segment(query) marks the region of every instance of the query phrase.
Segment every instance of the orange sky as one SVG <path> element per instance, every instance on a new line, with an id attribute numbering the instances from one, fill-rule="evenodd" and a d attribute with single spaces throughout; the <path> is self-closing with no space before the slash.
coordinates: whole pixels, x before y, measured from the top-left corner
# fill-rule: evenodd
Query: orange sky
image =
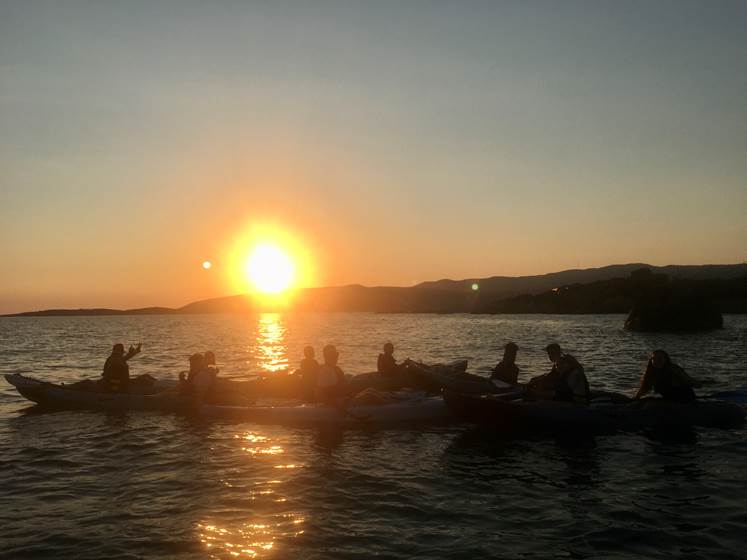
<path id="1" fill-rule="evenodd" d="M 140 6 L 5 2 L 0 11 L 0 313 L 54 307 L 179 306 L 195 300 L 234 293 L 236 266 L 227 256 L 256 227 L 271 225 L 292 238 L 310 263 L 307 285 L 407 285 L 430 279 L 532 274 L 615 263 L 691 264 L 747 261 L 747 140 L 744 77 L 747 67 L 744 3 L 714 7 L 661 3 L 617 10 L 613 4 L 543 8 L 540 3 L 475 4 L 470 11 L 455 5 L 422 10 L 396 3 L 295 5 L 189 4 L 173 11 L 164 4 Z M 216 265 L 207 272 L 199 265 L 208 258 Z"/>

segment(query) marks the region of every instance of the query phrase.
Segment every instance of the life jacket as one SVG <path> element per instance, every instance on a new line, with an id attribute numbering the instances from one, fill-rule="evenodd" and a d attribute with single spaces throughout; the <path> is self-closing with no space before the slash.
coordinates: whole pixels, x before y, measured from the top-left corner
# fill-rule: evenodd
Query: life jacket
<path id="1" fill-rule="evenodd" d="M 571 376 L 575 371 L 579 374 L 583 383 L 583 396 L 587 404 L 590 402 L 590 388 L 582 366 L 572 356 L 570 357 L 575 364 L 575 368 L 561 374 L 556 368 L 553 376 L 554 380 L 553 387 L 555 394 L 552 400 L 568 402 L 575 402 L 578 395 L 572 389 L 569 382 Z"/>
<path id="2" fill-rule="evenodd" d="M 654 391 L 660 394 L 663 399 L 678 402 L 690 402 L 694 401 L 696 397 L 692 387 L 685 385 L 675 385 L 674 380 L 674 369 L 680 366 L 669 364 L 663 368 L 656 370 L 656 374 L 653 383 L 653 387 Z"/>
<path id="3" fill-rule="evenodd" d="M 126 361 L 122 357 L 110 355 L 107 359 L 104 366 L 102 374 L 106 388 L 111 391 L 117 392 L 125 389 L 129 380 L 129 367 Z"/>
<path id="4" fill-rule="evenodd" d="M 320 366 L 317 377 L 317 387 L 322 388 L 344 384 L 344 374 L 339 366 L 332 366 L 324 364 Z"/>

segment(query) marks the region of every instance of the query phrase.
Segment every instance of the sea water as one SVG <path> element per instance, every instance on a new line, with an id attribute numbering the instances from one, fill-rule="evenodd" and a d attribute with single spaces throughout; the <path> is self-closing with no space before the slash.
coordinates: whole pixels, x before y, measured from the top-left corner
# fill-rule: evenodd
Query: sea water
<path id="1" fill-rule="evenodd" d="M 174 415 L 144 412 L 39 411 L 2 380 L 0 386 L 0 553 L 1 558 L 428 558 L 665 558 L 744 558 L 747 541 L 747 431 L 698 429 L 679 434 L 617 435 L 577 441 L 496 439 L 466 425 L 410 429 L 317 429 L 203 421 Z M 191 353 L 212 349 L 223 376 L 239 379 L 282 371 L 299 363 L 304 345 L 336 344 L 345 373 L 373 371 L 383 343 L 393 341 L 398 359 L 411 358 L 431 362 L 468 358 L 471 372 L 487 375 L 508 340 L 520 344 L 518 362 L 523 380 L 549 370 L 544 345 L 556 341 L 583 363 L 592 386 L 633 393 L 650 350 L 663 347 L 691 374 L 705 382 L 701 394 L 747 385 L 747 316 L 726 316 L 724 330 L 701 335 L 649 335 L 624 332 L 622 316 L 557 316 L 386 315 L 352 314 L 296 314 L 35 318 L 0 318 L 0 373 L 20 372 L 57 383 L 98 377 L 113 342 L 143 343 L 143 353 L 131 361 L 131 373 L 176 379 Z"/>

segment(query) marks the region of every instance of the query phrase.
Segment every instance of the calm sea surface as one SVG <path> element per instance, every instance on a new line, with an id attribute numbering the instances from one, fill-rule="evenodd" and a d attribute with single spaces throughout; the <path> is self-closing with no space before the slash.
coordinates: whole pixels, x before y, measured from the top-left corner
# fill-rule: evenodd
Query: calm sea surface
<path id="1" fill-rule="evenodd" d="M 498 441 L 464 425 L 424 429 L 336 431 L 204 422 L 158 413 L 37 412 L 2 379 L 0 383 L 0 557 L 5 558 L 471 558 L 650 558 L 654 557 L 743 558 L 747 556 L 747 431 L 699 430 L 673 436 L 618 435 L 570 444 L 553 440 Z M 663 346 L 689 372 L 706 381 L 702 393 L 747 385 L 747 316 L 726 316 L 724 330 L 701 336 L 642 335 L 623 332 L 621 316 L 514 316 L 319 314 L 253 316 L 0 318 L 0 373 L 26 372 L 52 382 L 97 377 L 113 342 L 143 343 L 143 353 L 131 362 L 132 373 L 174 378 L 186 366 L 189 353 L 214 349 L 223 375 L 240 379 L 297 364 L 304 345 L 336 344 L 347 373 L 371 371 L 384 341 L 395 342 L 397 357 L 437 361 L 468 358 L 473 373 L 486 373 L 499 358 L 501 344 L 514 339 L 521 347 L 518 361 L 524 378 L 547 371 L 543 345 L 556 340 L 584 364 L 592 385 L 629 392 L 635 388 L 648 351 Z"/>

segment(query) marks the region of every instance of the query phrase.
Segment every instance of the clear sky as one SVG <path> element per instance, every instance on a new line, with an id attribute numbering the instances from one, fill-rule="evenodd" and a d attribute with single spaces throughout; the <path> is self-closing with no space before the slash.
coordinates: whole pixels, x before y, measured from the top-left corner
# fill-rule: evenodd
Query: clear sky
<path id="1" fill-rule="evenodd" d="M 306 284 L 406 285 L 429 279 L 531 274 L 625 262 L 661 264 L 729 263 L 747 261 L 747 1 L 436 2 L 60 1 L 0 1 L 0 312 L 56 307 L 177 305 L 237 291 L 227 278 L 228 255 L 258 225 L 287 233 L 315 264 Z M 199 265 L 207 258 L 215 263 L 209 271 Z"/>

